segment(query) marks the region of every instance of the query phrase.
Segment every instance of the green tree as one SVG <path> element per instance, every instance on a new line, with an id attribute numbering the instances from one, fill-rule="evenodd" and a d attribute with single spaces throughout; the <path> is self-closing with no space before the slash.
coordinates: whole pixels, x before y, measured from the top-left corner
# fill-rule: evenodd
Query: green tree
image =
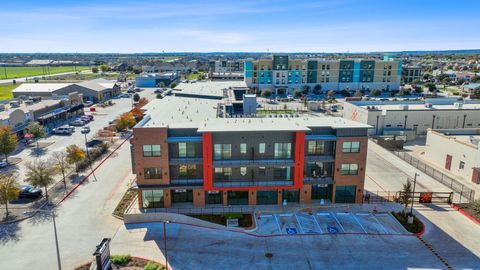
<path id="1" fill-rule="evenodd" d="M 319 95 L 322 89 L 322 85 L 320 84 L 316 84 L 314 87 L 312 92 L 316 95 Z"/>
<path id="2" fill-rule="evenodd" d="M 75 164 L 75 168 L 78 173 L 78 164 L 84 160 L 85 160 L 85 153 L 81 148 L 76 145 L 73 144 L 73 145 L 68 146 L 66 150 L 67 154 L 66 161 L 70 164 Z"/>
<path id="3" fill-rule="evenodd" d="M 272 94 L 272 92 L 268 89 L 266 89 L 261 92 L 261 96 L 265 98 L 270 98 Z"/>
<path id="4" fill-rule="evenodd" d="M 4 204 L 5 206 L 6 214 L 7 218 L 9 214 L 8 204 L 10 201 L 15 200 L 19 197 L 20 191 L 20 190 L 16 181 L 17 177 L 15 174 L 0 174 L 0 204 Z"/>
<path id="5" fill-rule="evenodd" d="M 410 83 L 413 85 L 422 85 L 423 83 L 421 80 L 417 79 L 414 80 Z"/>
<path id="6" fill-rule="evenodd" d="M 32 137 L 36 140 L 37 150 L 39 149 L 39 142 L 38 144 L 39 139 L 44 138 L 46 134 L 45 131 L 44 127 L 37 122 L 30 122 L 28 126 L 28 132 L 34 136 Z"/>
<path id="7" fill-rule="evenodd" d="M 470 82 L 475 83 L 480 83 L 480 76 L 475 76 L 471 78 L 470 81 Z"/>
<path id="8" fill-rule="evenodd" d="M 402 190 L 400 193 L 399 202 L 404 205 L 405 209 L 407 208 L 411 201 L 412 197 L 412 189 L 413 189 L 411 181 L 407 179 L 407 182 L 403 184 Z"/>
<path id="9" fill-rule="evenodd" d="M 310 86 L 308 85 L 303 85 L 302 88 L 302 92 L 304 95 L 308 94 L 310 90 Z"/>
<path id="10" fill-rule="evenodd" d="M 137 93 L 136 92 L 133 96 L 133 98 L 134 102 L 138 102 L 140 99 L 140 95 Z"/>
<path id="11" fill-rule="evenodd" d="M 302 92 L 298 90 L 295 90 L 293 94 L 293 95 L 295 98 L 299 98 L 303 96 Z"/>
<path id="12" fill-rule="evenodd" d="M 4 155 L 7 162 L 8 162 L 8 155 L 16 149 L 17 145 L 17 139 L 16 135 L 13 134 L 10 126 L 0 126 L 0 154 Z"/>
<path id="13" fill-rule="evenodd" d="M 377 97 L 381 95 L 381 90 L 377 89 L 375 89 L 371 91 L 372 96 Z"/>
<path id="14" fill-rule="evenodd" d="M 55 179 L 54 178 L 56 171 L 52 163 L 44 160 L 37 160 L 33 162 L 27 162 L 26 165 L 27 170 L 26 173 L 26 181 L 30 184 L 36 187 L 43 187 L 45 191 L 45 196 L 48 201 L 48 186 L 54 183 Z"/>
<path id="15" fill-rule="evenodd" d="M 58 152 L 53 152 L 52 157 L 52 162 L 54 165 L 56 170 L 61 173 L 63 178 L 64 187 L 66 190 L 66 172 L 70 167 L 72 165 L 67 162 L 67 152 L 63 151 L 56 151 Z"/>
<path id="16" fill-rule="evenodd" d="M 427 83 L 426 82 L 425 87 L 427 87 L 429 92 L 433 92 L 437 89 L 435 84 L 433 83 Z"/>
<path id="17" fill-rule="evenodd" d="M 105 72 L 108 71 L 109 68 L 108 65 L 104 64 L 100 66 L 100 69 L 103 74 Z"/>
<path id="18" fill-rule="evenodd" d="M 165 86 L 164 82 L 160 82 L 158 85 L 158 87 L 162 88 L 166 87 Z"/>
<path id="19" fill-rule="evenodd" d="M 446 77 L 442 79 L 443 88 L 445 89 L 447 84 L 448 85 L 449 85 L 451 80 L 449 77 Z"/>
<path id="20" fill-rule="evenodd" d="M 91 71 L 92 69 L 92 73 L 96 73 L 95 74 L 99 72 L 99 68 L 95 66 L 93 67 L 92 67 Z"/>
<path id="21" fill-rule="evenodd" d="M 169 87 L 173 89 L 174 88 L 178 85 L 175 83 L 171 83 Z"/>

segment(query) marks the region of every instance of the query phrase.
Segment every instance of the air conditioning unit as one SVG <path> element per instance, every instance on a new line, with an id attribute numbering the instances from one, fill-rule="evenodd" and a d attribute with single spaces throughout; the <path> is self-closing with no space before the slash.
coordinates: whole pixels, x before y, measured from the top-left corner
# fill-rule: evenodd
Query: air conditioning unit
<path id="1" fill-rule="evenodd" d="M 455 102 L 454 105 L 454 107 L 458 109 L 462 109 L 463 107 L 463 103 L 459 102 Z"/>
<path id="2" fill-rule="evenodd" d="M 427 108 L 432 108 L 432 104 L 430 103 L 425 103 L 424 107 L 425 106 Z"/>
<path id="3" fill-rule="evenodd" d="M 399 106 L 401 110 L 408 110 L 409 108 L 409 106 L 405 104 L 402 104 Z"/>

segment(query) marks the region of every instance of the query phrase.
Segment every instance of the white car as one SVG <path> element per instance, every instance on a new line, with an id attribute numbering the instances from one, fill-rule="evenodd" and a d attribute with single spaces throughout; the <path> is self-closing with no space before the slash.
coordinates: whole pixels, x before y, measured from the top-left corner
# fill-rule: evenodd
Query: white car
<path id="1" fill-rule="evenodd" d="M 74 132 L 74 128 L 72 127 L 57 127 L 59 128 L 55 128 L 51 131 L 55 134 L 62 134 L 60 135 L 66 134 L 70 135 L 71 134 Z"/>
<path id="2" fill-rule="evenodd" d="M 5 160 L 1 160 L 0 163 L 0 168 L 3 168 L 8 166 L 8 164 Z"/>
<path id="3" fill-rule="evenodd" d="M 85 126 L 81 128 L 81 132 L 82 134 L 89 133 L 91 131 L 89 126 Z"/>

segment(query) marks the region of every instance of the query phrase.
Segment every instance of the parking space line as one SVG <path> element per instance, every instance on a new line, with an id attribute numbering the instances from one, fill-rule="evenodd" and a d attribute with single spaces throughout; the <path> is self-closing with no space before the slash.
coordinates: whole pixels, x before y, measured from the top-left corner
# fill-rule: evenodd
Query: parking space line
<path id="1" fill-rule="evenodd" d="M 388 233 L 387 229 L 386 229 L 380 221 L 376 218 L 375 214 L 372 214 L 372 216 L 375 220 L 381 227 L 385 233 Z"/>
<path id="2" fill-rule="evenodd" d="M 323 231 L 320 226 L 316 218 L 312 216 L 312 217 L 320 232 L 321 233 L 323 233 Z"/>
<path id="3" fill-rule="evenodd" d="M 279 233 L 282 233 L 282 231 L 278 220 L 276 216 L 277 215 L 273 215 L 277 224 L 279 231 Z"/>
<path id="4" fill-rule="evenodd" d="M 305 232 L 302 225 L 301 224 L 301 223 L 298 218 L 295 212 L 294 215 L 298 224 L 299 224 L 299 227 L 302 233 L 306 233 Z"/>
<path id="5" fill-rule="evenodd" d="M 352 214 L 352 216 L 356 222 L 357 222 L 365 233 L 367 233 L 366 229 L 365 229 L 361 223 L 360 223 L 355 214 Z"/>
<path id="6" fill-rule="evenodd" d="M 284 217 L 290 217 L 294 215 L 290 214 L 279 214 L 279 216 Z"/>
<path id="7" fill-rule="evenodd" d="M 327 216 L 331 214 L 329 213 L 317 213 L 316 215 L 323 216 Z"/>
<path id="8" fill-rule="evenodd" d="M 339 225 L 343 232 L 347 232 L 345 230 L 337 218 L 334 212 L 333 214 L 330 214 L 333 216 L 337 223 Z"/>

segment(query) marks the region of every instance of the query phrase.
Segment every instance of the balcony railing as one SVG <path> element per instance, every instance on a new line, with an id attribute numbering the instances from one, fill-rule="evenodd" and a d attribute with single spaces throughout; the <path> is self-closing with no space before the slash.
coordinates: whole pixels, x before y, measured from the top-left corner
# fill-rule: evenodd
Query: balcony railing
<path id="1" fill-rule="evenodd" d="M 304 162 L 314 161 L 331 162 L 332 162 L 336 159 L 335 158 L 333 154 L 334 153 L 329 153 L 331 154 L 324 154 L 320 155 L 316 154 L 310 155 L 305 155 L 304 160 L 306 161 Z"/>
<path id="2" fill-rule="evenodd" d="M 204 180 L 200 178 L 190 178 L 188 179 L 171 179 L 170 182 L 171 185 L 184 186 L 200 186 L 204 184 Z"/>
<path id="3" fill-rule="evenodd" d="M 315 177 L 311 176 L 305 176 L 303 180 L 305 184 L 333 184 L 333 178 L 329 176 L 319 176 Z"/>
<path id="4" fill-rule="evenodd" d="M 245 159 L 247 160 L 239 159 L 234 159 L 230 160 L 214 160 L 213 162 L 213 166 L 216 167 L 222 167 L 239 166 L 243 166 L 247 167 L 252 166 L 272 166 L 276 165 L 283 166 L 293 166 L 294 164 L 294 160 L 292 159 Z"/>
<path id="5" fill-rule="evenodd" d="M 171 165 L 188 164 L 199 164 L 203 163 L 203 158 L 201 157 L 170 157 L 169 161 Z"/>
<path id="6" fill-rule="evenodd" d="M 213 182 L 213 186 L 216 187 L 244 187 L 265 186 L 293 186 L 293 181 L 291 180 L 258 180 L 254 181 L 246 180 L 248 181 L 238 180 L 214 180 Z"/>

